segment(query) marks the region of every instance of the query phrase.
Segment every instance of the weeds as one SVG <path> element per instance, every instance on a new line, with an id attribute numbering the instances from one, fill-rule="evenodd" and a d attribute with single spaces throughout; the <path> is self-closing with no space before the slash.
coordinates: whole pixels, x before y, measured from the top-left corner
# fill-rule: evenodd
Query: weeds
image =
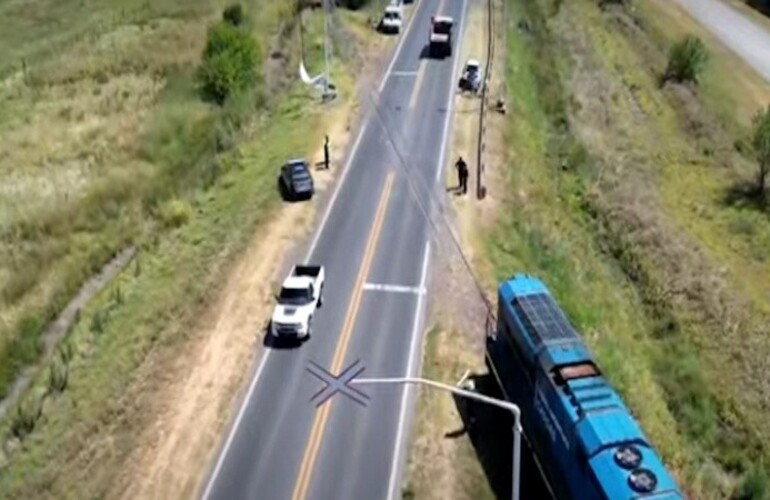
<path id="1" fill-rule="evenodd" d="M 770 105 L 767 108 L 762 110 L 755 116 L 753 121 L 754 127 L 752 142 L 753 148 L 757 159 L 758 167 L 756 187 L 756 191 L 761 203 L 764 205 L 766 201 L 767 187 L 767 178 L 770 171 Z"/>
<path id="2" fill-rule="evenodd" d="M 49 366 L 48 387 L 48 394 L 58 394 L 64 391 L 67 387 L 69 372 L 69 365 L 60 357 Z"/>
<path id="3" fill-rule="evenodd" d="M 92 333 L 99 334 L 103 333 L 106 321 L 106 311 L 98 310 L 93 313 L 91 320 L 90 326 L 90 330 Z"/>
<path id="4" fill-rule="evenodd" d="M 697 83 L 699 78 L 703 72 L 706 64 L 709 58 L 708 50 L 702 40 L 696 36 L 688 35 L 673 45 L 670 51 L 668 65 L 663 77 L 663 81 L 688 82 Z"/>
<path id="5" fill-rule="evenodd" d="M 163 204 L 160 210 L 159 217 L 163 225 L 168 228 L 177 228 L 187 223 L 192 216 L 193 212 L 192 207 L 188 201 L 177 199 L 172 199 Z"/>
<path id="6" fill-rule="evenodd" d="M 737 500 L 766 500 L 770 494 L 770 479 L 766 470 L 761 463 L 753 466 L 750 471 L 746 474 L 738 491 L 734 498 Z"/>
<path id="7" fill-rule="evenodd" d="M 33 395 L 17 407 L 16 413 L 12 419 L 10 428 L 12 435 L 23 442 L 27 436 L 33 432 L 42 414 L 42 399 L 38 398 Z"/>

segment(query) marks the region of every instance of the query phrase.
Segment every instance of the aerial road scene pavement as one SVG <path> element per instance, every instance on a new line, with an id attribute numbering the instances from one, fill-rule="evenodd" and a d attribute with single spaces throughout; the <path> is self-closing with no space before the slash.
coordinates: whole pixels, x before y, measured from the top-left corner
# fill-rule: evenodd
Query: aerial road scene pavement
<path id="1" fill-rule="evenodd" d="M 761 0 L 170 0 L 0 0 L 0 499 L 407 499 L 770 499 L 770 431 L 765 423 L 770 391 L 767 375 L 770 346 L 770 3 Z"/>

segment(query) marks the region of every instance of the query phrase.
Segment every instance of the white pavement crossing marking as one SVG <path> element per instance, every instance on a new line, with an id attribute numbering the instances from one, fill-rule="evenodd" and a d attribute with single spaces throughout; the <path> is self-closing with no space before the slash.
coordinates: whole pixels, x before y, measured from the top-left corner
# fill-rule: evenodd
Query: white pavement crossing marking
<path id="1" fill-rule="evenodd" d="M 416 76 L 418 73 L 418 71 L 393 71 L 389 74 L 392 76 Z"/>
<path id="2" fill-rule="evenodd" d="M 420 295 L 424 294 L 426 291 L 424 287 L 416 287 L 399 285 L 385 284 L 369 283 L 365 283 L 363 289 L 370 291 L 379 291 L 397 293 L 408 293 Z"/>

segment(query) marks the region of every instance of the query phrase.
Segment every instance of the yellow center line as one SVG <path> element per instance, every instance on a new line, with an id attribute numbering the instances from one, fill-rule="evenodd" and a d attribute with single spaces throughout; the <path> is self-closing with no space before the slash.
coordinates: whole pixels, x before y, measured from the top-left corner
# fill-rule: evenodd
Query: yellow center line
<path id="1" fill-rule="evenodd" d="M 353 291 L 340 338 L 332 361 L 331 372 L 335 374 L 339 373 L 342 367 L 350 340 L 362 297 L 363 287 L 371 266 L 385 217 L 394 179 L 394 174 L 391 170 L 387 176 L 375 215 L 373 225 L 369 235 L 362 262 Z M 330 414 L 331 402 L 321 407 L 315 414 L 307 446 L 304 453 L 299 473 L 292 497 L 293 500 L 300 500 L 306 498 L 314 465 L 320 448 L 325 426 Z"/>
<path id="2" fill-rule="evenodd" d="M 423 58 L 420 63 L 417 73 L 417 75 L 409 103 L 410 110 L 415 108 L 420 89 L 424 80 L 425 66 L 425 61 Z"/>

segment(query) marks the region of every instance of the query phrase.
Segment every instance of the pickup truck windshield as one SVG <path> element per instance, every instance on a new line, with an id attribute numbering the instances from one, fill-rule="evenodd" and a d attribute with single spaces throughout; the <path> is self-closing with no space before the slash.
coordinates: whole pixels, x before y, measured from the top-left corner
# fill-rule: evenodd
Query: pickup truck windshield
<path id="1" fill-rule="evenodd" d="M 302 305 L 312 301 L 312 297 L 308 288 L 282 288 L 279 295 L 278 300 L 279 304 Z"/>
<path id="2" fill-rule="evenodd" d="M 439 34 L 449 34 L 451 30 L 452 24 L 444 22 L 436 22 L 434 25 L 433 29 L 434 33 Z"/>

